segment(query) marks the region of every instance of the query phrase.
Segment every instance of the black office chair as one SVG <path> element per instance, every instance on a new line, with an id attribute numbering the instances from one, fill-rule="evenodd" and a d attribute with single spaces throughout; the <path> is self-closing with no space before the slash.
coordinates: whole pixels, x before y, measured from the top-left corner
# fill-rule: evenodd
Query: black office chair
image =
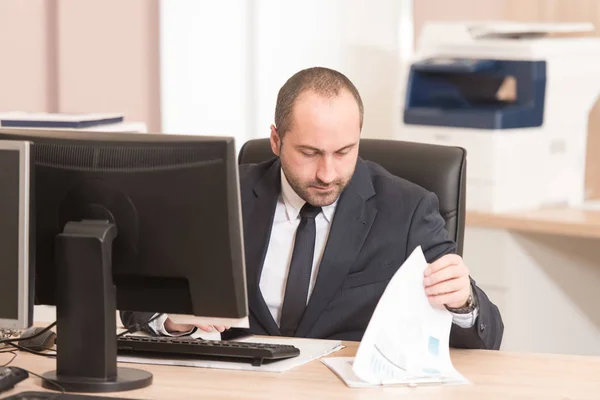
<path id="1" fill-rule="evenodd" d="M 457 244 L 457 253 L 462 256 L 465 220 L 466 176 L 466 150 L 462 148 L 392 140 L 370 139 L 361 139 L 359 153 L 360 158 L 372 161 L 382 166 L 391 173 L 414 183 L 436 194 L 439 200 L 441 214 L 446 222 L 445 226 L 451 237 Z M 241 149 L 238 158 L 240 164 L 258 163 L 274 157 L 268 139 L 254 139 L 245 143 Z"/>

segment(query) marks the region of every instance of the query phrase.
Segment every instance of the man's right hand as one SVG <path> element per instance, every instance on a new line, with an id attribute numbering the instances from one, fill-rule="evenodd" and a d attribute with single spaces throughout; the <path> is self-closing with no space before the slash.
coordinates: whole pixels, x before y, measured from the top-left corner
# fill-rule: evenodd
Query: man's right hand
<path id="1" fill-rule="evenodd" d="M 166 331 L 173 334 L 180 333 L 190 332 L 196 327 L 206 332 L 212 332 L 216 329 L 218 332 L 222 332 L 230 328 L 225 326 L 203 325 L 197 325 L 179 324 L 175 323 L 169 318 L 167 318 L 164 323 L 164 327 Z"/>

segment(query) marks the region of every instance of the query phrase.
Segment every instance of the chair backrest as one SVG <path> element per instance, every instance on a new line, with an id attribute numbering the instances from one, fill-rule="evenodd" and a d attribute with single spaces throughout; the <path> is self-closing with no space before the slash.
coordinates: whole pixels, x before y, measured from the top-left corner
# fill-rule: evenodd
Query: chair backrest
<path id="1" fill-rule="evenodd" d="M 443 146 L 420 143 L 377 139 L 361 139 L 359 153 L 361 158 L 375 162 L 383 167 L 392 174 L 414 183 L 436 194 L 440 205 L 440 212 L 446 223 L 445 227 L 451 238 L 456 242 L 458 255 L 462 255 L 465 223 L 466 173 L 466 150 L 459 147 Z M 260 163 L 274 157 L 268 139 L 254 139 L 245 143 L 241 149 L 238 158 L 240 164 Z"/>

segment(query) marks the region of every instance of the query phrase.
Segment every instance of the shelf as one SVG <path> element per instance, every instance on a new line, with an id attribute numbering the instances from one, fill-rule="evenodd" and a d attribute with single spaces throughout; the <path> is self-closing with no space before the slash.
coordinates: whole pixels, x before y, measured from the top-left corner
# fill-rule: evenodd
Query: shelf
<path id="1" fill-rule="evenodd" d="M 466 223 L 467 227 L 474 227 L 504 229 L 517 231 L 579 237 L 594 238 L 600 238 L 600 209 L 579 209 L 564 207 L 558 207 L 556 208 L 548 208 L 537 210 L 509 213 L 493 213 L 467 212 Z"/>

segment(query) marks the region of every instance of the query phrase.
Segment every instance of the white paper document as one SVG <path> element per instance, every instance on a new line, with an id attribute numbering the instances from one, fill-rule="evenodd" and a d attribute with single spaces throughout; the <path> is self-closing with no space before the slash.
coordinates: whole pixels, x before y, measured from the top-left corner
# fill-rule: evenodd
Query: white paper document
<path id="1" fill-rule="evenodd" d="M 300 355 L 288 359 L 280 360 L 270 363 L 266 363 L 258 367 L 252 366 L 250 362 L 237 362 L 214 360 L 207 360 L 199 358 L 187 357 L 176 357 L 171 354 L 163 356 L 144 356 L 140 355 L 132 356 L 118 356 L 118 362 L 124 362 L 146 364 L 155 364 L 210 368 L 238 370 L 247 370 L 267 372 L 283 372 L 304 364 L 342 349 L 341 341 L 337 340 L 325 340 L 296 338 L 264 337 L 249 337 L 238 341 L 241 342 L 251 342 L 293 345 L 300 350 Z"/>
<path id="2" fill-rule="evenodd" d="M 435 308 L 430 305 L 424 290 L 424 272 L 428 265 L 419 246 L 398 270 L 388 285 L 375 310 L 364 335 L 354 360 L 337 360 L 329 358 L 322 361 L 350 386 L 433 383 L 465 383 L 469 382 L 452 366 L 449 350 L 449 338 L 452 321 L 452 315 L 444 308 Z"/>

